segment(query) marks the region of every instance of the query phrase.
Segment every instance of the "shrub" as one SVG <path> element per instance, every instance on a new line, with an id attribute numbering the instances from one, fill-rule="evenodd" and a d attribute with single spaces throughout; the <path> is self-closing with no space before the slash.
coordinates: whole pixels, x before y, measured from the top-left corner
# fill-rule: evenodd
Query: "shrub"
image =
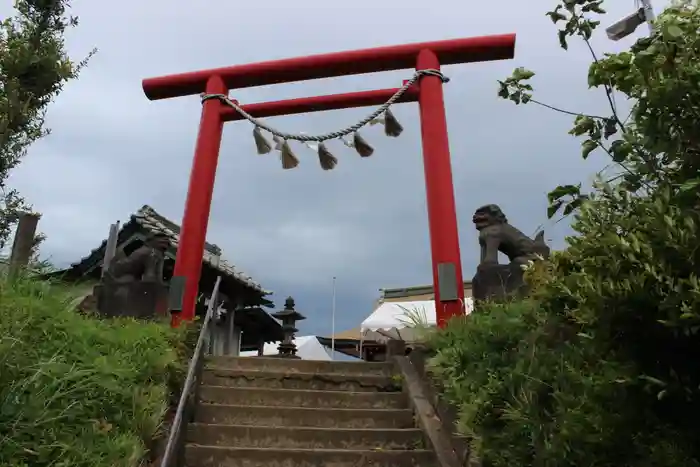
<path id="1" fill-rule="evenodd" d="M 28 279 L 12 282 L 0 280 L 0 466 L 81 466 L 128 467 L 140 465 L 147 451 L 147 445 L 157 435 L 170 401 L 169 383 L 181 373 L 184 332 L 171 330 L 165 323 L 146 323 L 128 319 L 102 320 L 76 313 L 68 305 L 73 298 L 68 288 Z"/>
<path id="2" fill-rule="evenodd" d="M 682 203 L 667 186 L 646 197 L 632 197 L 627 193 L 615 190 L 598 197 L 585 205 L 573 224 L 579 235 L 569 239 L 569 248 L 554 257 L 552 264 L 556 273 L 536 292 L 542 304 L 551 313 L 559 313 L 576 328 L 593 339 L 605 342 L 622 358 L 634 361 L 642 375 L 639 380 L 668 411 L 675 402 L 681 404 L 683 412 L 698 409 L 700 370 L 693 357 L 700 354 L 700 282 L 698 278 L 700 258 L 697 239 L 699 234 L 700 214 L 696 209 L 681 209 Z"/>
<path id="3" fill-rule="evenodd" d="M 454 319 L 445 329 L 432 334 L 428 343 L 434 353 L 430 367 L 443 389 L 443 396 L 459 408 L 459 431 L 474 439 L 473 448 L 484 466 L 493 467 L 520 465 L 547 467 L 582 466 L 700 466 L 694 455 L 688 433 L 664 421 L 654 409 L 655 396 L 651 398 L 634 383 L 638 370 L 633 363 L 619 358 L 605 345 L 574 329 L 564 317 L 550 313 L 533 300 L 498 305 L 490 304 L 464 319 Z"/>

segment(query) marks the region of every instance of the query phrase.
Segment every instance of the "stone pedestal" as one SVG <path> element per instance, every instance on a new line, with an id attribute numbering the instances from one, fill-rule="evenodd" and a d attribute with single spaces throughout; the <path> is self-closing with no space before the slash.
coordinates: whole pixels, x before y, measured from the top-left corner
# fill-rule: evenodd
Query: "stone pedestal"
<path id="1" fill-rule="evenodd" d="M 402 340 L 398 340 L 390 339 L 386 344 L 386 354 L 388 358 L 395 356 L 406 356 L 406 342 Z"/>
<path id="2" fill-rule="evenodd" d="M 478 302 L 486 300 L 493 301 L 503 300 L 510 297 L 522 295 L 526 294 L 526 286 L 523 276 L 523 271 L 517 263 L 508 265 L 494 264 L 483 264 L 478 266 L 477 271 L 472 280 L 472 291 L 474 300 Z"/>
<path id="3" fill-rule="evenodd" d="M 98 315 L 105 317 L 131 317 L 141 319 L 152 319 L 167 316 L 168 292 L 168 285 L 162 282 L 136 281 L 127 283 L 111 282 L 105 282 L 94 287 L 93 295 L 95 295 Z"/>

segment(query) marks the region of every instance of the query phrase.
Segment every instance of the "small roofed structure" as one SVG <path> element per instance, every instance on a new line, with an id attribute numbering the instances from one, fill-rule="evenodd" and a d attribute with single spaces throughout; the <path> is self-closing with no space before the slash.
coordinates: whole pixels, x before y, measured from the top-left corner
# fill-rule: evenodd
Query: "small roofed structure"
<path id="1" fill-rule="evenodd" d="M 386 342 L 369 339 L 363 335 L 362 328 L 359 326 L 350 330 L 340 332 L 331 337 L 318 337 L 319 342 L 330 349 L 334 344 L 335 350 L 349 356 L 369 361 L 381 360 L 386 352 Z M 372 312 L 380 308 L 382 304 L 389 302 L 414 302 L 434 300 L 434 289 L 432 285 L 421 285 L 412 287 L 390 288 L 380 288 L 380 297 L 376 302 Z M 464 295 L 466 300 L 472 297 L 472 281 L 464 281 Z"/>
<path id="2" fill-rule="evenodd" d="M 238 354 L 240 350 L 261 350 L 266 342 L 283 340 L 282 326 L 262 307 L 274 307 L 273 303 L 268 298 L 272 293 L 223 258 L 221 247 L 207 242 L 204 249 L 196 310 L 197 315 L 203 316 L 217 277 L 221 277 L 220 293 L 223 301 L 215 317 L 215 333 L 220 337 L 213 339 L 211 351 L 215 354 Z M 173 275 L 176 255 L 179 242 L 180 227 L 155 211 L 151 206 L 143 205 L 116 233 L 116 255 L 128 256 L 148 243 L 149 239 L 156 237 L 167 240 L 162 269 L 162 281 L 169 283 Z M 86 256 L 65 269 L 50 274 L 60 280 L 75 283 L 98 283 L 102 277 L 103 264 L 108 247 L 108 239 L 104 241 Z"/>

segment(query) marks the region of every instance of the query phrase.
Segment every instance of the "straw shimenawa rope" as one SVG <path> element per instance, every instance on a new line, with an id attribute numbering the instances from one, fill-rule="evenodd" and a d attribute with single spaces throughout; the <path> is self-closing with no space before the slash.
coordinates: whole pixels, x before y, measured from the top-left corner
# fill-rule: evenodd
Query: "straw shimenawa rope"
<path id="1" fill-rule="evenodd" d="M 288 141 L 311 142 L 319 143 L 318 152 L 322 168 L 328 171 L 337 165 L 337 160 L 328 150 L 323 142 L 354 134 L 354 147 L 364 158 L 372 154 L 373 150 L 359 134 L 358 130 L 368 124 L 376 121 L 379 116 L 384 114 L 385 133 L 389 136 L 395 137 L 399 135 L 403 129 L 389 109 L 412 86 L 424 76 L 434 76 L 440 78 L 444 84 L 449 82 L 449 78 L 445 77 L 439 70 L 434 69 L 416 70 L 412 78 L 407 81 L 402 87 L 381 106 L 364 118 L 353 125 L 337 131 L 318 135 L 298 134 L 285 133 L 274 128 L 249 114 L 240 106 L 224 94 L 201 94 L 202 102 L 212 99 L 217 99 L 234 110 L 255 126 L 254 136 L 258 153 L 263 154 L 269 153 L 273 148 L 265 139 L 260 130 L 264 130 L 272 134 L 277 144 L 275 148 L 281 150 L 283 169 L 292 168 L 298 166 L 298 160 L 289 147 Z"/>

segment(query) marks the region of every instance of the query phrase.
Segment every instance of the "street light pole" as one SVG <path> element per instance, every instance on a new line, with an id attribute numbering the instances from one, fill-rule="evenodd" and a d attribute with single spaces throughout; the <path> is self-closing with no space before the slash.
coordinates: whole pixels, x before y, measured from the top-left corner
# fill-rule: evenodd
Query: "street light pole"
<path id="1" fill-rule="evenodd" d="M 653 23 L 655 19 L 655 16 L 651 2 L 651 0 L 640 0 L 644 13 L 644 17 L 646 22 L 649 29 L 649 34 L 653 36 L 654 30 Z"/>

